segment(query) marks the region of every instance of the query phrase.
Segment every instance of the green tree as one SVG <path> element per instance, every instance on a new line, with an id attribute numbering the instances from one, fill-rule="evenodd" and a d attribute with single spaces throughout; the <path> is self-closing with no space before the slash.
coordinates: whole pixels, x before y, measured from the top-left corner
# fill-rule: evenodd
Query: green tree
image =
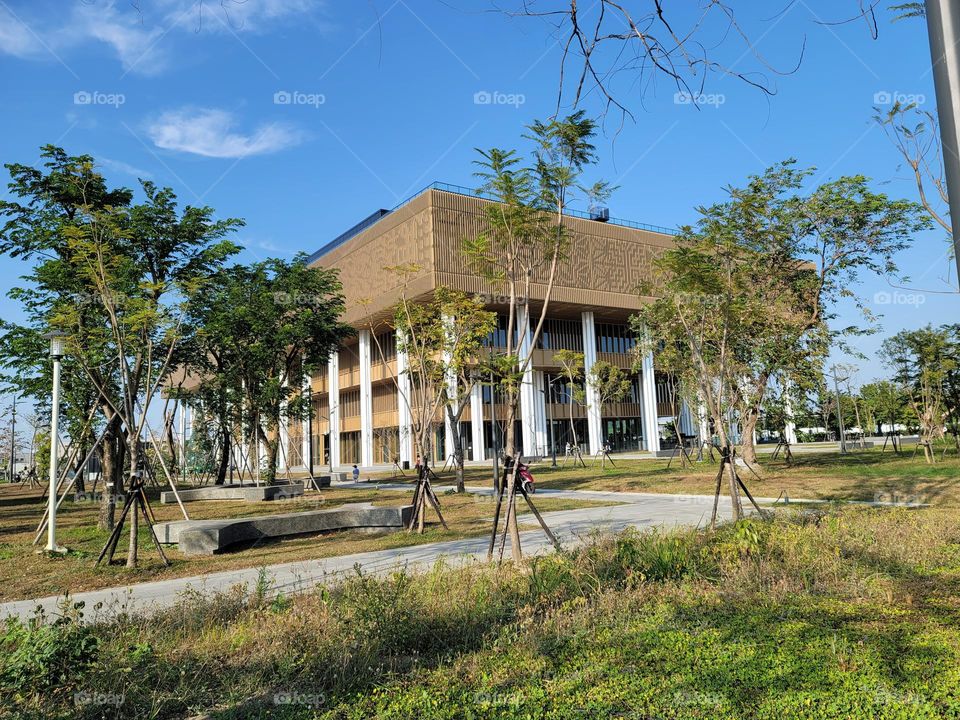
<path id="1" fill-rule="evenodd" d="M 579 191 L 594 200 L 605 198 L 611 190 L 605 183 L 597 182 L 584 191 L 580 183 L 584 170 L 596 161 L 595 149 L 591 142 L 597 125 L 581 111 L 562 119 L 532 123 L 528 137 L 533 143 L 533 163 L 524 167 L 516 151 L 496 148 L 480 152 L 478 177 L 482 183 L 480 190 L 495 201 L 484 208 L 485 229 L 476 236 L 464 239 L 463 251 L 470 265 L 508 298 L 506 346 L 494 359 L 505 402 L 505 454 L 515 457 L 518 451 L 514 427 L 519 408 L 520 386 L 528 370 L 546 318 L 559 267 L 566 257 L 570 234 L 563 215 Z M 522 560 L 515 506 L 508 509 L 506 520 L 514 562 Z M 536 321 L 530 317 L 528 299 L 535 283 L 543 299 Z M 509 493 L 513 491 L 517 463 L 507 479 Z"/>
<path id="2" fill-rule="evenodd" d="M 586 401 L 584 384 L 584 353 L 562 348 L 554 353 L 554 360 L 560 367 L 560 376 L 564 379 L 564 383 L 569 389 L 568 393 L 569 399 L 568 405 L 570 430 L 573 446 L 579 446 L 579 441 L 576 431 L 574 416 L 574 409 L 576 404 L 583 405 Z"/>
<path id="3" fill-rule="evenodd" d="M 307 266 L 304 254 L 289 261 L 270 259 L 250 265 L 235 265 L 222 269 L 203 284 L 197 285 L 190 299 L 190 320 L 195 329 L 187 365 L 200 379 L 195 398 L 218 422 L 222 436 L 218 481 L 222 482 L 229 456 L 230 433 L 238 420 L 246 430 L 259 477 L 259 447 L 265 448 L 266 465 L 262 477 L 268 484 L 275 481 L 280 449 L 280 427 L 283 422 L 303 420 L 311 410 L 302 389 L 307 378 L 324 368 L 331 353 L 354 331 L 340 320 L 345 306 L 337 270 Z"/>
<path id="4" fill-rule="evenodd" d="M 596 360 L 587 376 L 586 381 L 593 390 L 595 395 L 598 413 L 602 413 L 602 409 L 606 404 L 620 402 L 630 394 L 632 384 L 630 375 L 619 367 L 604 360 Z M 604 452 L 601 457 L 601 468 L 605 467 L 606 453 Z"/>
<path id="5" fill-rule="evenodd" d="M 730 200 L 699 210 L 701 217 L 696 226 L 681 229 L 675 248 L 665 251 L 655 264 L 666 295 L 640 314 L 661 347 L 681 345 L 689 357 L 702 329 L 705 343 L 714 332 L 699 327 L 712 312 L 723 318 L 721 334 L 708 341 L 723 367 L 725 392 L 714 396 L 722 397 L 741 424 L 742 456 L 749 462 L 755 461 L 753 435 L 766 394 L 774 378 L 820 374 L 830 343 L 862 333 L 864 329 L 854 326 L 832 331 L 828 327 L 838 301 L 849 298 L 860 308 L 867 326 L 874 318 L 851 290 L 863 272 L 889 276 L 897 271 L 893 256 L 908 245 L 912 233 L 930 226 L 920 205 L 873 192 L 864 176 L 843 177 L 804 193 L 803 184 L 813 171 L 794 168 L 795 163 L 787 160 L 750 179 L 745 187 L 729 189 Z M 722 379 L 704 376 L 697 383 L 699 387 Z M 701 362 L 692 365 L 705 371 Z"/>
<path id="6" fill-rule="evenodd" d="M 11 193 L 17 200 L 0 204 L 0 210 L 8 218 L 0 238 L 0 251 L 32 263 L 25 286 L 10 293 L 24 305 L 29 323 L 5 333 L 13 348 L 21 347 L 17 363 L 37 363 L 38 335 L 50 327 L 67 333 L 68 361 L 75 363 L 73 383 L 82 378 L 75 393 L 99 405 L 106 426 L 104 472 L 107 489 L 100 522 L 112 525 L 113 499 L 110 482 L 126 468 L 131 479 L 143 470 L 142 437 L 151 403 L 172 366 L 182 332 L 183 301 L 191 286 L 216 269 L 238 247 L 224 238 L 241 223 L 236 220 L 214 221 L 212 208 L 178 208 L 174 192 L 142 181 L 143 202 L 135 203 L 130 189 L 109 190 L 90 156 L 70 157 L 62 149 L 47 145 L 42 151 L 44 169 L 10 164 Z M 137 522 L 132 515 L 128 566 L 137 565 Z"/>
<path id="7" fill-rule="evenodd" d="M 483 343 L 496 324 L 496 314 L 485 310 L 479 298 L 441 286 L 426 300 L 409 299 L 405 292 L 394 309 L 392 326 L 398 337 L 398 350 L 406 355 L 407 394 L 400 394 L 410 412 L 412 438 L 416 455 L 425 460 L 432 456 L 432 429 L 445 418 L 454 429 L 453 436 L 457 492 L 464 492 L 464 450 L 458 427 L 463 413 L 469 402 L 472 389 L 486 369 L 480 359 Z M 420 269 L 414 266 L 391 268 L 404 277 Z M 418 511 L 415 516 L 422 521 L 423 511 Z"/>
<path id="8" fill-rule="evenodd" d="M 894 380 L 902 390 L 917 420 L 927 462 L 932 464 L 935 460 L 932 443 L 943 437 L 948 415 L 952 409 L 948 406 L 946 389 L 948 378 L 960 368 L 960 346 L 950 325 L 939 328 L 928 325 L 918 330 L 904 330 L 885 340 L 881 349 L 881 355 L 894 372 Z"/>

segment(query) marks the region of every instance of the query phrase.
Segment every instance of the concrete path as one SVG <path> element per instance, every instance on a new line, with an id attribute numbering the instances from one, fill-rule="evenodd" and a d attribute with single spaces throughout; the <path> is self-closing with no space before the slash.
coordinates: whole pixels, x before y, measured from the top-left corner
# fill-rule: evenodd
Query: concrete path
<path id="1" fill-rule="evenodd" d="M 702 526 L 709 523 L 713 497 L 702 496 L 541 489 L 533 497 L 615 501 L 622 505 L 544 513 L 544 519 L 565 547 L 577 545 L 596 532 L 616 533 L 630 526 L 641 528 L 655 527 Z M 489 541 L 487 536 L 275 565 L 266 568 L 274 593 L 289 593 L 309 589 L 320 583 L 333 582 L 360 567 L 364 573 L 384 574 L 397 569 L 426 570 L 441 559 L 450 564 L 457 565 L 485 560 Z M 238 585 L 255 586 L 261 568 L 248 568 L 79 593 L 70 596 L 71 602 L 84 601 L 87 620 L 103 619 L 120 612 L 143 612 L 176 604 L 181 594 L 188 590 L 206 594 L 224 591 Z M 40 605 L 48 614 L 56 614 L 61 597 L 48 597 L 0 604 L 0 619 L 11 615 L 27 619 Z M 521 520 L 521 544 L 526 555 L 550 552 L 552 547 L 532 516 L 523 516 Z M 720 518 L 729 519 L 729 502 L 724 496 L 720 504 Z M 493 496 L 490 488 L 468 488 L 478 495 Z M 409 490 L 405 486 L 382 484 L 381 489 Z M 370 487 L 371 483 L 356 483 L 358 487 Z M 102 607 L 95 612 L 94 606 L 99 603 Z M 341 483 L 346 488 L 354 483 Z"/>

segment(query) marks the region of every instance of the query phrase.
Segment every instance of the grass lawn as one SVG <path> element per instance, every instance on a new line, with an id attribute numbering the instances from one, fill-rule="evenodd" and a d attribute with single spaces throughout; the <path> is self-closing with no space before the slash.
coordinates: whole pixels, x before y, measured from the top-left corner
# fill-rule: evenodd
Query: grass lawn
<path id="1" fill-rule="evenodd" d="M 0 638 L 0 711 L 24 718 L 177 718 L 317 720 L 514 718 L 518 720 L 588 718 L 926 719 L 960 717 L 960 516 L 955 509 L 885 509 L 827 506 L 780 511 L 774 520 L 750 519 L 714 532 L 632 533 L 600 540 L 572 552 L 542 557 L 519 568 L 479 565 L 456 570 L 439 566 L 426 576 L 357 577 L 336 588 L 272 601 L 256 588 L 207 598 L 193 597 L 151 619 L 125 616 L 105 626 L 78 625 L 70 614 L 52 629 L 11 624 Z"/>
<path id="2" fill-rule="evenodd" d="M 126 536 L 120 541 L 114 566 L 94 568 L 94 563 L 109 534 L 96 529 L 98 504 L 65 500 L 58 513 L 58 541 L 71 551 L 64 557 L 51 559 L 34 551 L 45 544 L 45 535 L 38 546 L 31 545 L 44 508 L 40 498 L 42 490 L 25 490 L 16 485 L 1 484 L 0 489 L 0 601 L 46 596 L 141 582 L 399 547 L 474 536 L 488 532 L 493 510 L 489 498 L 451 494 L 440 494 L 441 508 L 450 530 L 443 530 L 431 509 L 427 514 L 427 528 L 424 534 L 397 532 L 374 536 L 358 531 L 344 531 L 265 542 L 215 556 L 185 556 L 174 546 L 164 547 L 172 566 L 164 568 L 145 528 L 140 529 L 140 567 L 130 571 L 122 565 L 126 558 Z M 375 485 L 368 489 L 325 488 L 322 493 L 309 493 L 301 499 L 265 502 L 201 501 L 185 503 L 191 520 L 236 517 L 270 513 L 286 513 L 330 508 L 347 503 L 371 502 L 377 505 L 401 505 L 410 501 L 410 494 L 395 490 L 377 490 Z M 177 504 L 160 505 L 158 488 L 150 488 L 151 504 L 159 522 L 184 519 Z M 542 512 L 611 504 L 542 498 L 536 504 Z"/>
<path id="3" fill-rule="evenodd" d="M 878 449 L 858 450 L 845 456 L 838 452 L 822 453 L 795 453 L 792 466 L 761 453 L 757 478 L 748 470 L 740 470 L 743 479 L 754 496 L 776 498 L 784 493 L 791 498 L 839 500 L 911 500 L 949 507 L 960 507 L 960 461 L 954 452 L 948 452 L 944 460 L 933 465 L 927 465 L 920 454 L 912 458 L 913 447 L 909 445 L 902 455 Z M 713 494 L 717 463 L 695 463 L 692 468 L 683 469 L 675 458 L 668 469 L 666 459 L 648 460 L 618 460 L 614 458 L 617 466 L 603 468 L 586 458 L 586 468 L 551 468 L 549 459 L 532 467 L 539 488 L 625 491 L 664 493 Z M 466 468 L 466 484 L 490 486 L 491 482 L 489 466 Z"/>

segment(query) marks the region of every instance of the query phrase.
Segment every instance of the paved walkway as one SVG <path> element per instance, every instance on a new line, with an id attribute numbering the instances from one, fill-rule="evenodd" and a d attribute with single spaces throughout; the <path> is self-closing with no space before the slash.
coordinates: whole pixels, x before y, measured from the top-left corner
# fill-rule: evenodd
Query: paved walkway
<path id="1" fill-rule="evenodd" d="M 709 523 L 713 496 L 676 495 L 593 491 L 571 491 L 540 489 L 534 498 L 563 498 L 620 502 L 620 505 L 543 513 L 544 519 L 565 547 L 579 544 L 596 532 L 617 532 L 631 526 L 641 528 L 655 527 L 702 526 Z M 267 566 L 266 570 L 273 584 L 273 593 L 289 593 L 309 589 L 320 583 L 333 582 L 360 567 L 364 573 L 381 574 L 401 568 L 412 570 L 427 569 L 441 559 L 450 564 L 457 565 L 486 560 L 489 537 L 479 537 Z M 105 618 L 120 612 L 136 612 L 175 605 L 181 594 L 188 590 L 208 594 L 245 584 L 253 588 L 262 569 L 254 567 L 79 593 L 71 596 L 71 602 L 84 601 L 87 619 Z M 49 614 L 54 614 L 62 598 L 47 597 L 0 604 L 0 619 L 9 616 L 30 617 L 39 605 Z M 526 555 L 548 552 L 553 549 L 532 516 L 521 516 L 521 544 Z M 729 519 L 729 500 L 723 497 L 720 504 L 720 518 Z M 469 487 L 468 491 L 481 495 L 493 495 L 490 488 Z M 382 483 L 381 489 L 409 490 L 408 486 Z M 370 487 L 371 483 L 337 483 L 344 487 Z M 100 611 L 92 610 L 97 603 L 102 604 Z"/>

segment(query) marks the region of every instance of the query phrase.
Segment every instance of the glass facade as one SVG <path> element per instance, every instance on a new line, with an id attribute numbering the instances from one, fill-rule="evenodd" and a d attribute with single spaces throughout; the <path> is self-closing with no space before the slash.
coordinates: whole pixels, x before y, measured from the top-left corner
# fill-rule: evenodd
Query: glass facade
<path id="1" fill-rule="evenodd" d="M 558 350 L 565 349 L 579 352 L 583 352 L 583 335 L 581 321 L 575 320 L 546 319 L 544 323 L 537 347 L 546 350 Z"/>
<path id="2" fill-rule="evenodd" d="M 595 327 L 596 337 L 596 350 L 599 352 L 624 354 L 632 352 L 638 343 L 629 326 L 622 324 L 596 323 Z"/>

